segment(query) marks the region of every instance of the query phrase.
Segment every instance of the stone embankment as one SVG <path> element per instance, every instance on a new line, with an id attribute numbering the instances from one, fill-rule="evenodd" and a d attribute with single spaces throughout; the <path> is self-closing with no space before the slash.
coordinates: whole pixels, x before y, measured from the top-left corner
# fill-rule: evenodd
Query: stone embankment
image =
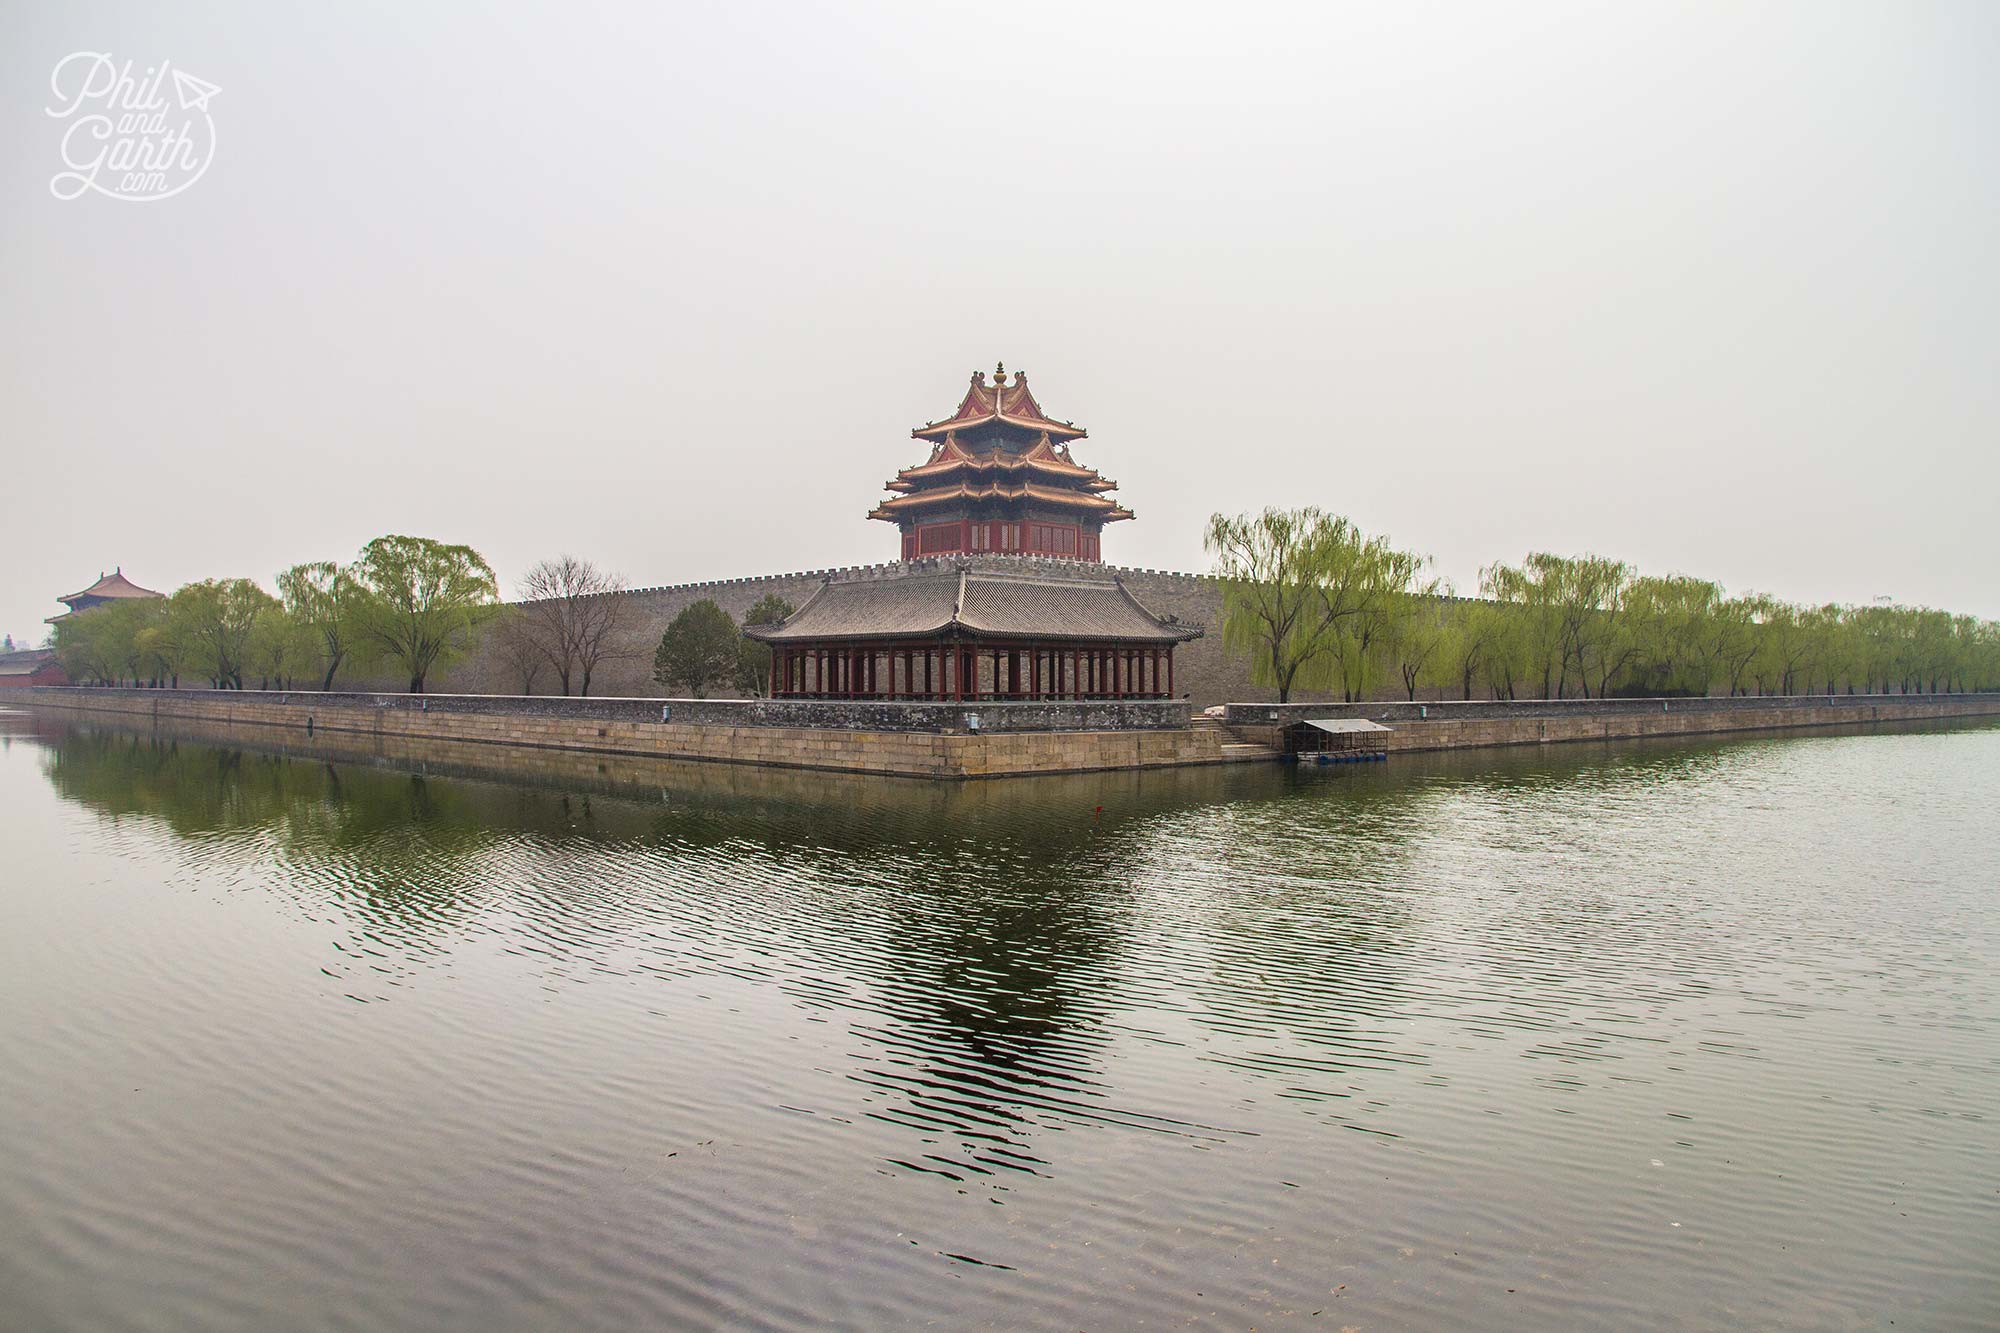
<path id="1" fill-rule="evenodd" d="M 133 725 L 184 723 L 243 730 L 270 739 L 328 737 L 400 752 L 425 744 L 486 746 L 950 779 L 1155 768 L 1269 760 L 1283 752 L 1285 727 L 1308 718 L 1365 717 L 1393 728 L 1383 739 L 1391 753 L 1868 724 L 1899 724 L 2000 715 L 2000 695 L 1836 695 L 1694 699 L 1328 704 L 1230 704 L 1224 719 L 1191 718 L 1183 701 L 947 703 L 685 700 L 43 687 L 11 694 L 8 702 Z"/>
<path id="2" fill-rule="evenodd" d="M 1389 752 L 1414 751 L 1755 731 L 1876 723 L 1898 723 L 2000 715 L 2000 694 L 1759 696 L 1706 698 L 1327 704 L 1229 704 L 1224 718 L 1229 731 L 1244 741 L 1278 747 L 1286 726 L 1311 718 L 1365 718 L 1393 728 L 1384 739 Z"/>
<path id="3" fill-rule="evenodd" d="M 293 736 L 336 735 L 405 743 L 425 740 L 948 779 L 1182 766 L 1271 757 L 1229 741 L 1218 729 L 1190 727 L 1186 703 L 1172 700 L 955 704 L 879 702 L 830 703 L 757 700 L 582 699 L 554 697 L 468 696 L 53 687 L 21 692 L 17 702 L 141 725 L 174 722 L 240 727 Z"/>

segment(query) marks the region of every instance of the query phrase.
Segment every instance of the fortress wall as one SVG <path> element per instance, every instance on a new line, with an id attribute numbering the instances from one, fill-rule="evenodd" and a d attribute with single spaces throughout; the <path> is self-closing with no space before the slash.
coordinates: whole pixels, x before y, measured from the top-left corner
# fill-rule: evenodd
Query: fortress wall
<path id="1" fill-rule="evenodd" d="M 620 595 L 629 610 L 618 638 L 622 657 L 601 667 L 592 684 L 592 695 L 654 696 L 662 690 L 652 679 L 652 655 L 666 627 L 682 609 L 708 597 L 740 622 L 751 606 L 769 593 L 801 606 L 830 574 L 892 577 L 904 567 L 899 561 L 882 564 L 633 589 Z M 1220 637 L 1221 595 L 1219 582 L 1210 576 L 1068 561 L 1045 561 L 1051 567 L 1073 573 L 1083 568 L 1121 577 L 1134 596 L 1156 614 L 1207 628 L 1204 637 L 1179 646 L 1175 655 L 1175 690 L 1198 708 L 1225 702 L 1276 700 L 1276 691 L 1252 684 L 1246 658 L 1226 652 Z M 430 688 L 439 693 L 520 694 L 524 684 L 489 639 L 466 661 L 433 678 Z M 371 673 L 342 673 L 338 683 L 345 689 L 395 691 L 406 683 L 378 671 Z M 558 687 L 552 672 L 544 669 L 534 686 L 535 693 L 554 693 Z M 1297 691 L 1295 697 L 1306 701 L 1331 697 Z"/>

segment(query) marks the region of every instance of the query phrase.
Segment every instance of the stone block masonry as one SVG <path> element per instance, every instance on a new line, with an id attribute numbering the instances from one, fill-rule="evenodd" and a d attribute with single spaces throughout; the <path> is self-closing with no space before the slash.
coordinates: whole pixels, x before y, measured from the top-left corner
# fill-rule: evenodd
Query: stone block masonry
<path id="1" fill-rule="evenodd" d="M 1309 718 L 1365 718 L 1394 728 L 1383 740 L 1391 754 L 1400 752 L 1771 730 L 1876 723 L 1903 723 L 2000 715 L 2000 694 L 1763 696 L 1704 698 L 1332 704 L 1230 704 L 1224 721 L 1230 732 L 1252 743 L 1277 746 L 1284 727 Z"/>
<path id="2" fill-rule="evenodd" d="M 458 743 L 948 779 L 1167 767 L 1240 761 L 1253 756 L 1225 751 L 1218 731 L 1187 726 L 1185 706 L 1164 700 L 1126 703 L 954 705 L 863 703 L 804 704 L 733 700 L 583 699 L 292 692 L 116 689 L 65 687 L 24 691 L 20 702 L 134 726 L 183 723 L 242 728 L 267 737 L 343 736 L 374 744 Z M 978 714 L 980 730 L 969 729 L 967 714 Z"/>

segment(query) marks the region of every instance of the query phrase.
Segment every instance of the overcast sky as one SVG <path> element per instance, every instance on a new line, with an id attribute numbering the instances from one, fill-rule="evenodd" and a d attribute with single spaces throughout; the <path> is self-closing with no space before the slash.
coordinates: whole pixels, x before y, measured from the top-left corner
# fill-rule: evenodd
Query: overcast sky
<path id="1" fill-rule="evenodd" d="M 924 455 L 909 428 L 950 412 L 973 368 L 1027 368 L 1044 408 L 1091 429 L 1076 455 L 1116 480 L 1138 518 L 1105 534 L 1111 562 L 1202 570 L 1201 526 L 1212 510 L 1318 504 L 1429 555 L 1463 588 L 1484 564 L 1535 549 L 1600 553 L 1804 601 L 1895 599 L 2000 617 L 2000 4 L 1590 5 L 771 5 L 15 3 L 0 8 L 0 338 L 0 630 L 40 637 L 55 600 L 116 565 L 150 588 L 352 554 L 371 535 L 402 530 L 476 545 L 510 587 L 533 559 L 571 550 L 650 584 L 892 559 L 894 530 L 863 519 L 889 476 Z M 211 165 L 184 193 L 151 202 L 51 195 L 64 123 L 47 115 L 55 64 L 76 50 L 177 67 L 215 85 Z"/>

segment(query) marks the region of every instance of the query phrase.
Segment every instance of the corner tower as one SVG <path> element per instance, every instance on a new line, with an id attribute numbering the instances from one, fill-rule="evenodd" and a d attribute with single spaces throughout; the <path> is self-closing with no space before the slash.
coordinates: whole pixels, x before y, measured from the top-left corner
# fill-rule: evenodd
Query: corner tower
<path id="1" fill-rule="evenodd" d="M 927 461 L 901 471 L 885 486 L 894 494 L 867 515 L 899 526 L 902 560 L 960 551 L 1034 555 L 1090 561 L 1100 561 L 1103 525 L 1135 516 L 1108 495 L 1117 484 L 1073 460 L 1069 444 L 1088 435 L 1083 428 L 1047 417 L 1030 392 L 1025 372 L 1016 372 L 1011 385 L 1001 364 L 989 386 L 984 372 L 974 372 L 967 393 L 950 418 L 912 430 L 912 437 L 931 444 Z"/>

